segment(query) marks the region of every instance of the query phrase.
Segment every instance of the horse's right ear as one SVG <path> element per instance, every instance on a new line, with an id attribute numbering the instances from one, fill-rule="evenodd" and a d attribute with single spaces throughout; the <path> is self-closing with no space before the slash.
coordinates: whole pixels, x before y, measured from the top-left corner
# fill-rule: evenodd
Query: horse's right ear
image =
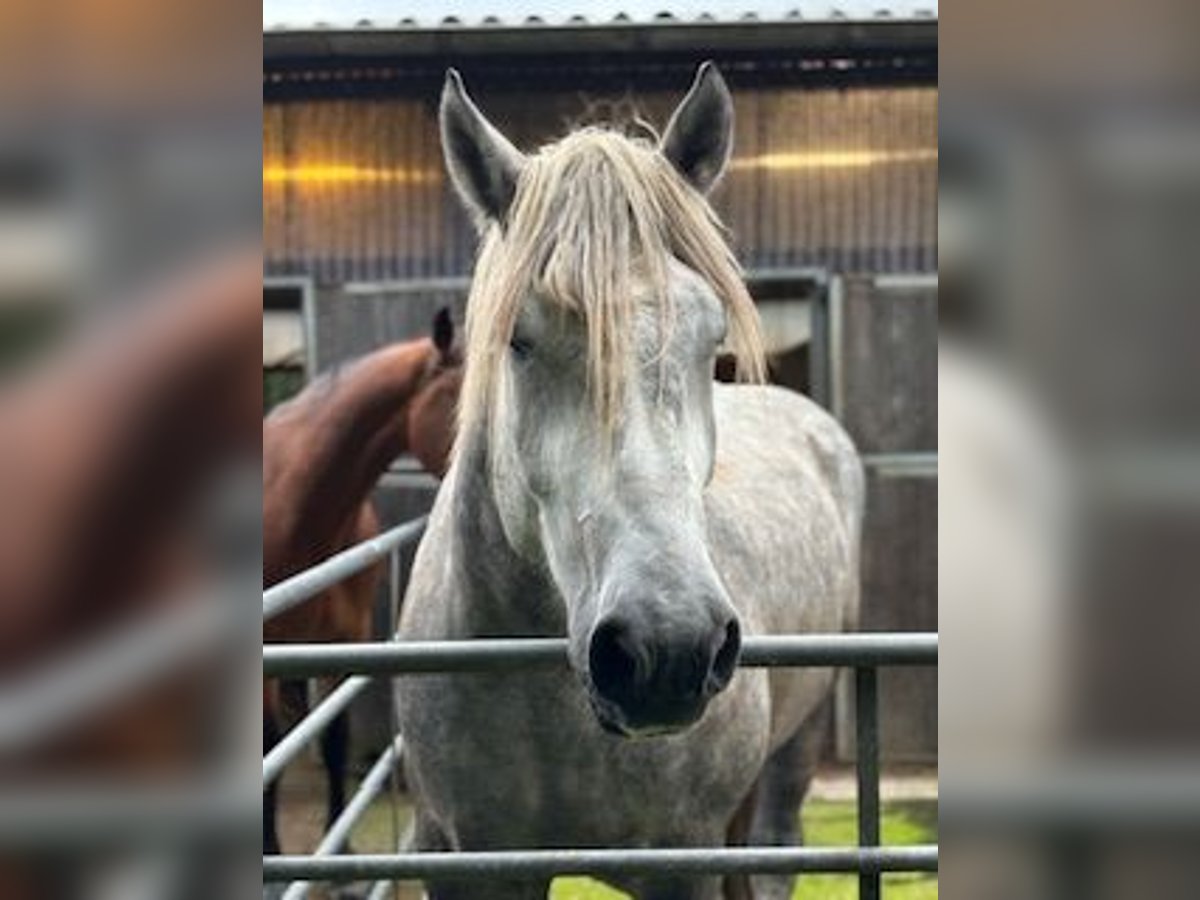
<path id="1" fill-rule="evenodd" d="M 490 124 L 467 95 L 460 76 L 456 70 L 449 68 L 441 97 L 439 117 L 443 151 L 450 176 L 460 196 L 482 229 L 490 222 L 502 222 L 514 197 L 517 181 L 526 159 L 495 127 Z"/>
<path id="2" fill-rule="evenodd" d="M 432 328 L 432 339 L 435 347 L 444 360 L 448 357 L 453 347 L 454 339 L 454 327 L 452 318 L 448 307 L 441 307 L 435 315 Z"/>

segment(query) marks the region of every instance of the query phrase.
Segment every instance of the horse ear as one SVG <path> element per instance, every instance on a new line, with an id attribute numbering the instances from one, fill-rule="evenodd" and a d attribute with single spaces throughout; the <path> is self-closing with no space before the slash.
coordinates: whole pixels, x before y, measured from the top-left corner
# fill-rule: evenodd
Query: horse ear
<path id="1" fill-rule="evenodd" d="M 452 318 L 448 307 L 441 307 L 435 315 L 432 328 L 432 340 L 441 357 L 445 359 L 451 352 L 454 340 L 454 327 Z"/>
<path id="2" fill-rule="evenodd" d="M 460 196 L 481 227 L 492 221 L 502 221 L 514 196 L 518 177 L 526 158 L 486 119 L 468 96 L 459 73 L 453 69 L 448 69 L 440 103 L 439 119 L 444 157 L 452 180 Z"/>
<path id="3" fill-rule="evenodd" d="M 707 193 L 716 183 L 725 169 L 732 149 L 733 107 L 731 95 L 723 78 L 711 61 L 701 64 L 689 92 L 672 115 L 661 140 L 660 150 L 690 184 L 702 193 Z"/>

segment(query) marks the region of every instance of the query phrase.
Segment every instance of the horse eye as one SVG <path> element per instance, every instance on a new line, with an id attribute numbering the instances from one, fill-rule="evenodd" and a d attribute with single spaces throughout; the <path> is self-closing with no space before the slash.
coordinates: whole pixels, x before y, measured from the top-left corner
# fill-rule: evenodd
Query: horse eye
<path id="1" fill-rule="evenodd" d="M 527 359 L 532 350 L 532 344 L 526 339 L 514 335 L 509 342 L 509 346 L 510 350 L 515 357 L 522 360 Z"/>

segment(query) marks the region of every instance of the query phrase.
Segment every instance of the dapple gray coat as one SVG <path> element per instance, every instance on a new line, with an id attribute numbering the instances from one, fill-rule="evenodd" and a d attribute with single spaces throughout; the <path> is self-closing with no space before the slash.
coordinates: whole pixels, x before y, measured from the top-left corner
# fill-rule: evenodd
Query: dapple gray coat
<path id="1" fill-rule="evenodd" d="M 597 624 L 618 611 L 645 633 L 638 635 L 652 667 L 657 640 L 733 616 L 733 635 L 840 632 L 855 626 L 863 478 L 855 450 L 836 421 L 801 395 L 774 387 L 713 385 L 709 373 L 725 317 L 710 288 L 687 267 L 672 261 L 668 280 L 678 317 L 667 340 L 653 315 L 638 315 L 634 343 L 639 359 L 655 359 L 631 376 L 618 448 L 608 453 L 573 435 L 592 429 L 583 376 L 570 370 L 579 326 L 531 297 L 519 314 L 517 332 L 534 335 L 536 353 L 563 366 L 528 362 L 514 336 L 512 423 L 463 434 L 416 557 L 400 623 L 402 640 L 459 639 L 504 636 L 569 636 L 572 670 L 404 677 L 397 680 L 396 695 L 408 777 L 416 807 L 415 848 L 426 850 L 541 848 L 719 846 L 734 832 L 754 843 L 794 843 L 798 809 L 811 774 L 821 713 L 834 679 L 830 669 L 743 669 L 714 687 L 709 681 L 692 725 L 625 720 L 597 691 L 594 653 Z M 481 116 L 452 77 L 442 102 L 448 159 L 456 182 L 480 215 L 502 218 L 522 162 L 518 154 Z M 662 151 L 699 190 L 712 183 L 728 155 L 729 95 L 715 70 L 706 66 L 663 137 Z M 720 879 L 634 879 L 618 885 L 638 897 L 707 900 L 721 896 Z M 544 898 L 547 883 L 475 884 L 428 884 L 433 898 Z M 791 878 L 754 879 L 757 897 L 789 897 Z"/>

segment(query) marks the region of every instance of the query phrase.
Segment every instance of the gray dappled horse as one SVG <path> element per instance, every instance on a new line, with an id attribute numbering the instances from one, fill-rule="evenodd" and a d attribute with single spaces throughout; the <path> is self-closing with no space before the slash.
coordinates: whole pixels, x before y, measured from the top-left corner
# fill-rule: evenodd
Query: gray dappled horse
<path id="1" fill-rule="evenodd" d="M 449 173 L 484 235 L 467 318 L 467 361 L 455 455 L 415 561 L 400 628 L 406 640 L 568 635 L 571 670 L 400 678 L 395 689 L 416 807 L 415 850 L 474 850 L 514 848 L 715 846 L 734 841 L 780 845 L 797 841 L 797 814 L 811 774 L 821 709 L 834 681 L 831 669 L 736 670 L 742 635 L 844 631 L 855 626 L 863 476 L 853 445 L 828 414 L 800 395 L 772 387 L 713 384 L 713 356 L 727 339 L 750 374 L 761 372 L 761 348 L 753 306 L 704 195 L 726 167 L 731 145 L 732 103 L 720 74 L 707 63 L 657 143 L 598 128 L 582 129 L 526 157 L 486 121 L 450 71 L 441 102 L 441 128 Z M 624 879 L 616 885 L 644 899 L 721 897 L 720 878 Z M 477 884 L 444 882 L 426 885 L 432 899 L 545 897 L 547 882 Z M 755 878 L 755 897 L 787 897 L 791 878 Z M 728 896 L 747 896 L 747 881 L 727 879 Z"/>

